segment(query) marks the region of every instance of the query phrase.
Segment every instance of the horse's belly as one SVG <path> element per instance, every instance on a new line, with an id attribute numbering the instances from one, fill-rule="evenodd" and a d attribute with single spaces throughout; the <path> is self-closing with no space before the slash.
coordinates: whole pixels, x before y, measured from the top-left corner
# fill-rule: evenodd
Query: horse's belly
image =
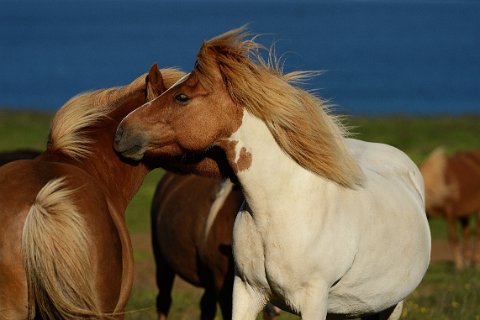
<path id="1" fill-rule="evenodd" d="M 381 238 L 377 238 L 376 243 L 370 243 L 366 249 L 358 253 L 351 268 L 340 280 L 337 284 L 332 287 L 329 294 L 328 309 L 330 313 L 351 314 L 361 314 L 381 311 L 396 304 L 402 300 L 416 288 L 422 279 L 429 265 L 430 251 L 430 237 L 427 229 L 422 228 L 423 222 L 419 221 L 418 231 L 412 228 L 409 233 L 399 234 L 383 244 Z"/>

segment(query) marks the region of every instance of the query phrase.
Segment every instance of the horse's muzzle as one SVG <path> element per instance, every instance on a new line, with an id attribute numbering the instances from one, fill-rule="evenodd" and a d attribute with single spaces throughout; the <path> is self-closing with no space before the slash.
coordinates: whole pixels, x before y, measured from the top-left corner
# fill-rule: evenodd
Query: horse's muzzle
<path id="1" fill-rule="evenodd" d="M 138 134 L 126 132 L 122 126 L 119 126 L 115 134 L 113 144 L 114 149 L 123 156 L 130 159 L 135 160 L 142 160 L 146 147 L 146 141 L 142 134 Z"/>

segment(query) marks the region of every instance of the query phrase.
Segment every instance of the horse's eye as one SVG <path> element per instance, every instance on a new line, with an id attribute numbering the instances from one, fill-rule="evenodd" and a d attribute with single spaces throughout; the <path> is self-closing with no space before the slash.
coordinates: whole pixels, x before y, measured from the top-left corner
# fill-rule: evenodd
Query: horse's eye
<path id="1" fill-rule="evenodd" d="M 187 104 L 187 102 L 191 99 L 188 96 L 182 93 L 180 93 L 175 96 L 175 100 L 179 103 L 183 105 Z"/>

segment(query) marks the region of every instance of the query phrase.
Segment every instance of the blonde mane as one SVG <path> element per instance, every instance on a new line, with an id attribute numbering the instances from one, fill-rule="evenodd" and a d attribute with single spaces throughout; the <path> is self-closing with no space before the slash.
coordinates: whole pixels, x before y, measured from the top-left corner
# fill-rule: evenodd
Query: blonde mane
<path id="1" fill-rule="evenodd" d="M 127 86 L 96 90 L 80 94 L 72 98 L 62 106 L 53 119 L 49 135 L 48 150 L 62 153 L 73 158 L 78 159 L 86 157 L 90 154 L 90 145 L 94 142 L 86 136 L 86 128 L 90 127 L 97 124 L 106 118 L 122 100 L 140 90 L 147 90 L 146 85 L 146 74 L 143 74 Z M 171 85 L 185 73 L 175 69 L 162 69 L 161 71 L 164 82 L 167 87 Z M 155 98 L 149 94 L 148 100 Z"/>
<path id="2" fill-rule="evenodd" d="M 247 35 L 244 28 L 238 28 L 204 43 L 197 56 L 197 62 L 193 73 L 204 87 L 212 87 L 215 75 L 215 70 L 219 70 L 228 91 L 234 102 L 240 104 L 250 113 L 263 120 L 282 149 L 302 167 L 347 187 L 353 187 L 362 183 L 363 173 L 346 148 L 344 141 L 346 131 L 338 118 L 330 114 L 324 101 L 310 93 L 298 87 L 293 83 L 312 77 L 312 72 L 294 72 L 285 74 L 271 51 L 267 61 L 261 58 L 259 51 L 262 47 L 253 40 L 244 40 Z"/>

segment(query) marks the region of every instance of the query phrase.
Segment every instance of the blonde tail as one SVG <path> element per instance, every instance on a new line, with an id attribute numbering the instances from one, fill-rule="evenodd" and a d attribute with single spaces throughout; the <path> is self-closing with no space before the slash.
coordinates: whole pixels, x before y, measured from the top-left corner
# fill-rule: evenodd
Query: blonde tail
<path id="1" fill-rule="evenodd" d="M 92 271 L 85 222 L 73 203 L 71 197 L 72 191 L 65 188 L 65 180 L 61 178 L 50 181 L 41 189 L 28 213 L 23 230 L 21 246 L 28 287 L 28 308 L 29 320 L 38 316 L 43 319 L 76 319 L 80 318 L 95 319 L 101 318 L 99 309 L 96 303 L 92 280 Z"/>

